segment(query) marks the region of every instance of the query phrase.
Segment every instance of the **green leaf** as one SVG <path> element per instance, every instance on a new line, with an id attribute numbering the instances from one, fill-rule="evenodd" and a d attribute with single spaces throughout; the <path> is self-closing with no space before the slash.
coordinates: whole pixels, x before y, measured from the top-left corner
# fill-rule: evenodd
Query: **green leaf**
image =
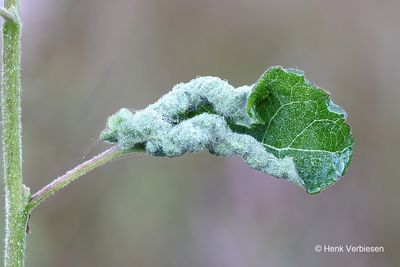
<path id="1" fill-rule="evenodd" d="M 244 131 L 254 137 L 264 145 L 266 149 L 279 158 L 286 157 L 293 157 L 297 171 L 304 182 L 306 190 L 312 194 L 318 192 L 337 181 L 345 172 L 351 160 L 353 148 L 353 140 L 349 126 L 346 122 L 347 115 L 345 111 L 330 100 L 328 93 L 306 80 L 303 73 L 296 70 L 284 69 L 280 67 L 272 67 L 262 75 L 255 85 L 248 99 L 257 99 L 248 103 L 249 114 L 262 120 L 262 124 L 256 124 L 249 130 Z"/>
<path id="2" fill-rule="evenodd" d="M 172 157 L 179 156 L 187 152 L 196 152 L 207 149 L 213 154 L 224 156 L 240 155 L 248 165 L 254 169 L 288 180 L 304 188 L 309 194 L 315 194 L 337 181 L 345 172 L 351 160 L 353 141 L 344 110 L 331 101 L 328 94 L 305 79 L 303 73 L 297 70 L 287 70 L 280 67 L 272 67 L 261 76 L 254 86 L 243 86 L 235 89 L 225 81 L 215 77 L 199 77 L 187 83 L 178 84 L 168 93 L 155 103 L 142 110 L 134 112 L 127 109 L 122 109 L 108 119 L 108 125 L 100 137 L 105 141 L 118 144 L 122 149 L 131 149 L 138 146 L 144 147 L 149 154 L 156 156 L 165 156 Z"/>

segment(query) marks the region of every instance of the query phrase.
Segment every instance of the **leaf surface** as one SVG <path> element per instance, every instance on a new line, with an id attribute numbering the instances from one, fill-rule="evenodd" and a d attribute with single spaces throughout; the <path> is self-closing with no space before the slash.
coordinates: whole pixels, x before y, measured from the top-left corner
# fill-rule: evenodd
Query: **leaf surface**
<path id="1" fill-rule="evenodd" d="M 215 77 L 199 77 L 187 83 L 178 84 L 168 93 L 155 103 L 142 110 L 133 112 L 124 108 L 109 118 L 107 127 L 103 132 L 100 138 L 111 143 L 116 143 L 123 149 L 131 149 L 137 146 L 143 146 L 150 155 L 172 157 L 179 156 L 187 152 L 196 152 L 207 149 L 214 154 L 224 156 L 240 155 L 248 165 L 254 169 L 288 180 L 302 187 L 310 194 L 315 194 L 337 181 L 345 172 L 350 163 L 353 149 L 353 139 L 349 126 L 346 122 L 347 115 L 343 109 L 331 101 L 328 93 L 305 79 L 303 73 L 298 70 L 270 67 L 253 86 L 232 87 L 227 82 Z"/>
<path id="2" fill-rule="evenodd" d="M 346 122 L 347 116 L 345 111 L 331 101 L 328 93 L 305 79 L 303 73 L 297 70 L 284 69 L 280 67 L 272 67 L 261 76 L 254 86 L 248 99 L 256 99 L 248 102 L 247 110 L 251 116 L 258 118 L 261 122 L 242 132 L 252 135 L 265 146 L 265 148 L 279 158 L 288 157 L 293 157 L 298 172 L 305 185 L 305 187 L 309 193 L 317 193 L 336 181 L 344 174 L 351 159 L 353 147 L 353 140 L 349 126 Z"/>

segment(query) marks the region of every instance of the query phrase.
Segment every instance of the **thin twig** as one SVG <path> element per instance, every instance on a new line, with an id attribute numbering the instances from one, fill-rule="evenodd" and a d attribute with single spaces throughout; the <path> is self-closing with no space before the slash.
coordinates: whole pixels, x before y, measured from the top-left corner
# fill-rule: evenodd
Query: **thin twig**
<path id="1" fill-rule="evenodd" d="M 115 146 L 86 161 L 78 165 L 71 170 L 60 176 L 47 185 L 31 196 L 30 200 L 24 210 L 28 213 L 36 207 L 43 201 L 56 192 L 72 182 L 81 176 L 82 176 L 96 168 L 101 166 L 119 157 L 133 151 L 122 150 Z"/>

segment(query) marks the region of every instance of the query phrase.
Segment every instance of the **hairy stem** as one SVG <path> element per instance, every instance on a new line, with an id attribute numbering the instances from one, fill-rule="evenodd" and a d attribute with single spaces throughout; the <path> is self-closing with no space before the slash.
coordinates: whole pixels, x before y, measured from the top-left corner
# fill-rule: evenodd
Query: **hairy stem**
<path id="1" fill-rule="evenodd" d="M 60 176 L 44 187 L 34 194 L 32 196 L 25 209 L 26 213 L 28 214 L 43 201 L 52 195 L 56 192 L 69 184 L 81 176 L 82 176 L 98 167 L 99 167 L 119 157 L 133 151 L 131 150 L 122 150 L 115 146 L 88 160 L 82 163 L 71 170 Z"/>
<path id="2" fill-rule="evenodd" d="M 22 182 L 22 168 L 21 121 L 21 93 L 20 70 L 21 30 L 21 25 L 13 16 L 13 20 L 7 17 L 12 14 L 6 10 L 13 10 L 14 15 L 18 13 L 19 5 L 19 0 L 4 0 L 4 10 L 1 14 L 5 19 L 3 26 L 2 89 L 2 113 L 3 133 L 2 137 L 3 141 L 3 161 L 5 185 L 5 249 L 4 266 L 23 266 L 24 262 L 25 229 L 26 217 L 24 213 L 25 201 Z"/>
<path id="3" fill-rule="evenodd" d="M 18 19 L 14 16 L 15 15 L 3 7 L 0 7 L 0 16 L 5 20 L 6 20 L 16 23 L 18 22 Z"/>

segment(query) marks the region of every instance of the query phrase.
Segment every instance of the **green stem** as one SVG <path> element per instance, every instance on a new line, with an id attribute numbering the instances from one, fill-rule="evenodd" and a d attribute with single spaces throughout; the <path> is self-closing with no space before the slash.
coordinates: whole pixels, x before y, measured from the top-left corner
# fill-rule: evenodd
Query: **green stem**
<path id="1" fill-rule="evenodd" d="M 21 121 L 21 96 L 20 67 L 21 62 L 20 58 L 21 46 L 21 25 L 18 14 L 19 8 L 19 0 L 4 0 L 4 8 L 0 7 L 0 15 L 4 20 L 3 26 L 2 89 L 1 93 L 2 107 L 2 115 L 3 133 L 2 137 L 3 145 L 3 157 L 5 188 L 5 209 L 6 213 L 5 218 L 5 249 L 4 266 L 9 267 L 24 267 L 25 241 L 28 217 L 31 211 L 43 201 L 56 192 L 81 176 L 102 165 L 127 153 L 135 151 L 143 150 L 143 148 L 137 148 L 130 150 L 121 150 L 116 146 L 109 149 L 89 160 L 77 166 L 52 182 L 30 197 L 29 189 L 23 186 L 22 171 L 22 153 L 21 134 L 22 130 Z"/>
<path id="2" fill-rule="evenodd" d="M 0 7 L 0 16 L 5 20 L 11 21 L 15 23 L 18 23 L 18 18 L 12 13 L 3 7 Z"/>
<path id="3" fill-rule="evenodd" d="M 34 194 L 32 196 L 25 209 L 25 213 L 28 214 L 43 201 L 52 195 L 56 192 L 69 184 L 78 178 L 95 169 L 127 153 L 131 152 L 131 150 L 128 151 L 119 149 L 116 145 L 89 160 L 85 161 L 63 175 L 57 178 Z"/>
<path id="4" fill-rule="evenodd" d="M 21 93 L 20 70 L 21 32 L 21 26 L 17 19 L 6 19 L 3 24 L 3 47 L 2 96 L 3 149 L 3 161 L 5 184 L 5 252 L 4 265 L 15 267 L 24 266 L 25 225 L 27 217 L 24 213 L 25 201 L 22 179 L 22 168 L 21 121 Z M 4 7 L 9 13 L 2 12 L 2 15 L 13 14 L 18 14 L 19 4 L 19 0 L 4 0 Z"/>

